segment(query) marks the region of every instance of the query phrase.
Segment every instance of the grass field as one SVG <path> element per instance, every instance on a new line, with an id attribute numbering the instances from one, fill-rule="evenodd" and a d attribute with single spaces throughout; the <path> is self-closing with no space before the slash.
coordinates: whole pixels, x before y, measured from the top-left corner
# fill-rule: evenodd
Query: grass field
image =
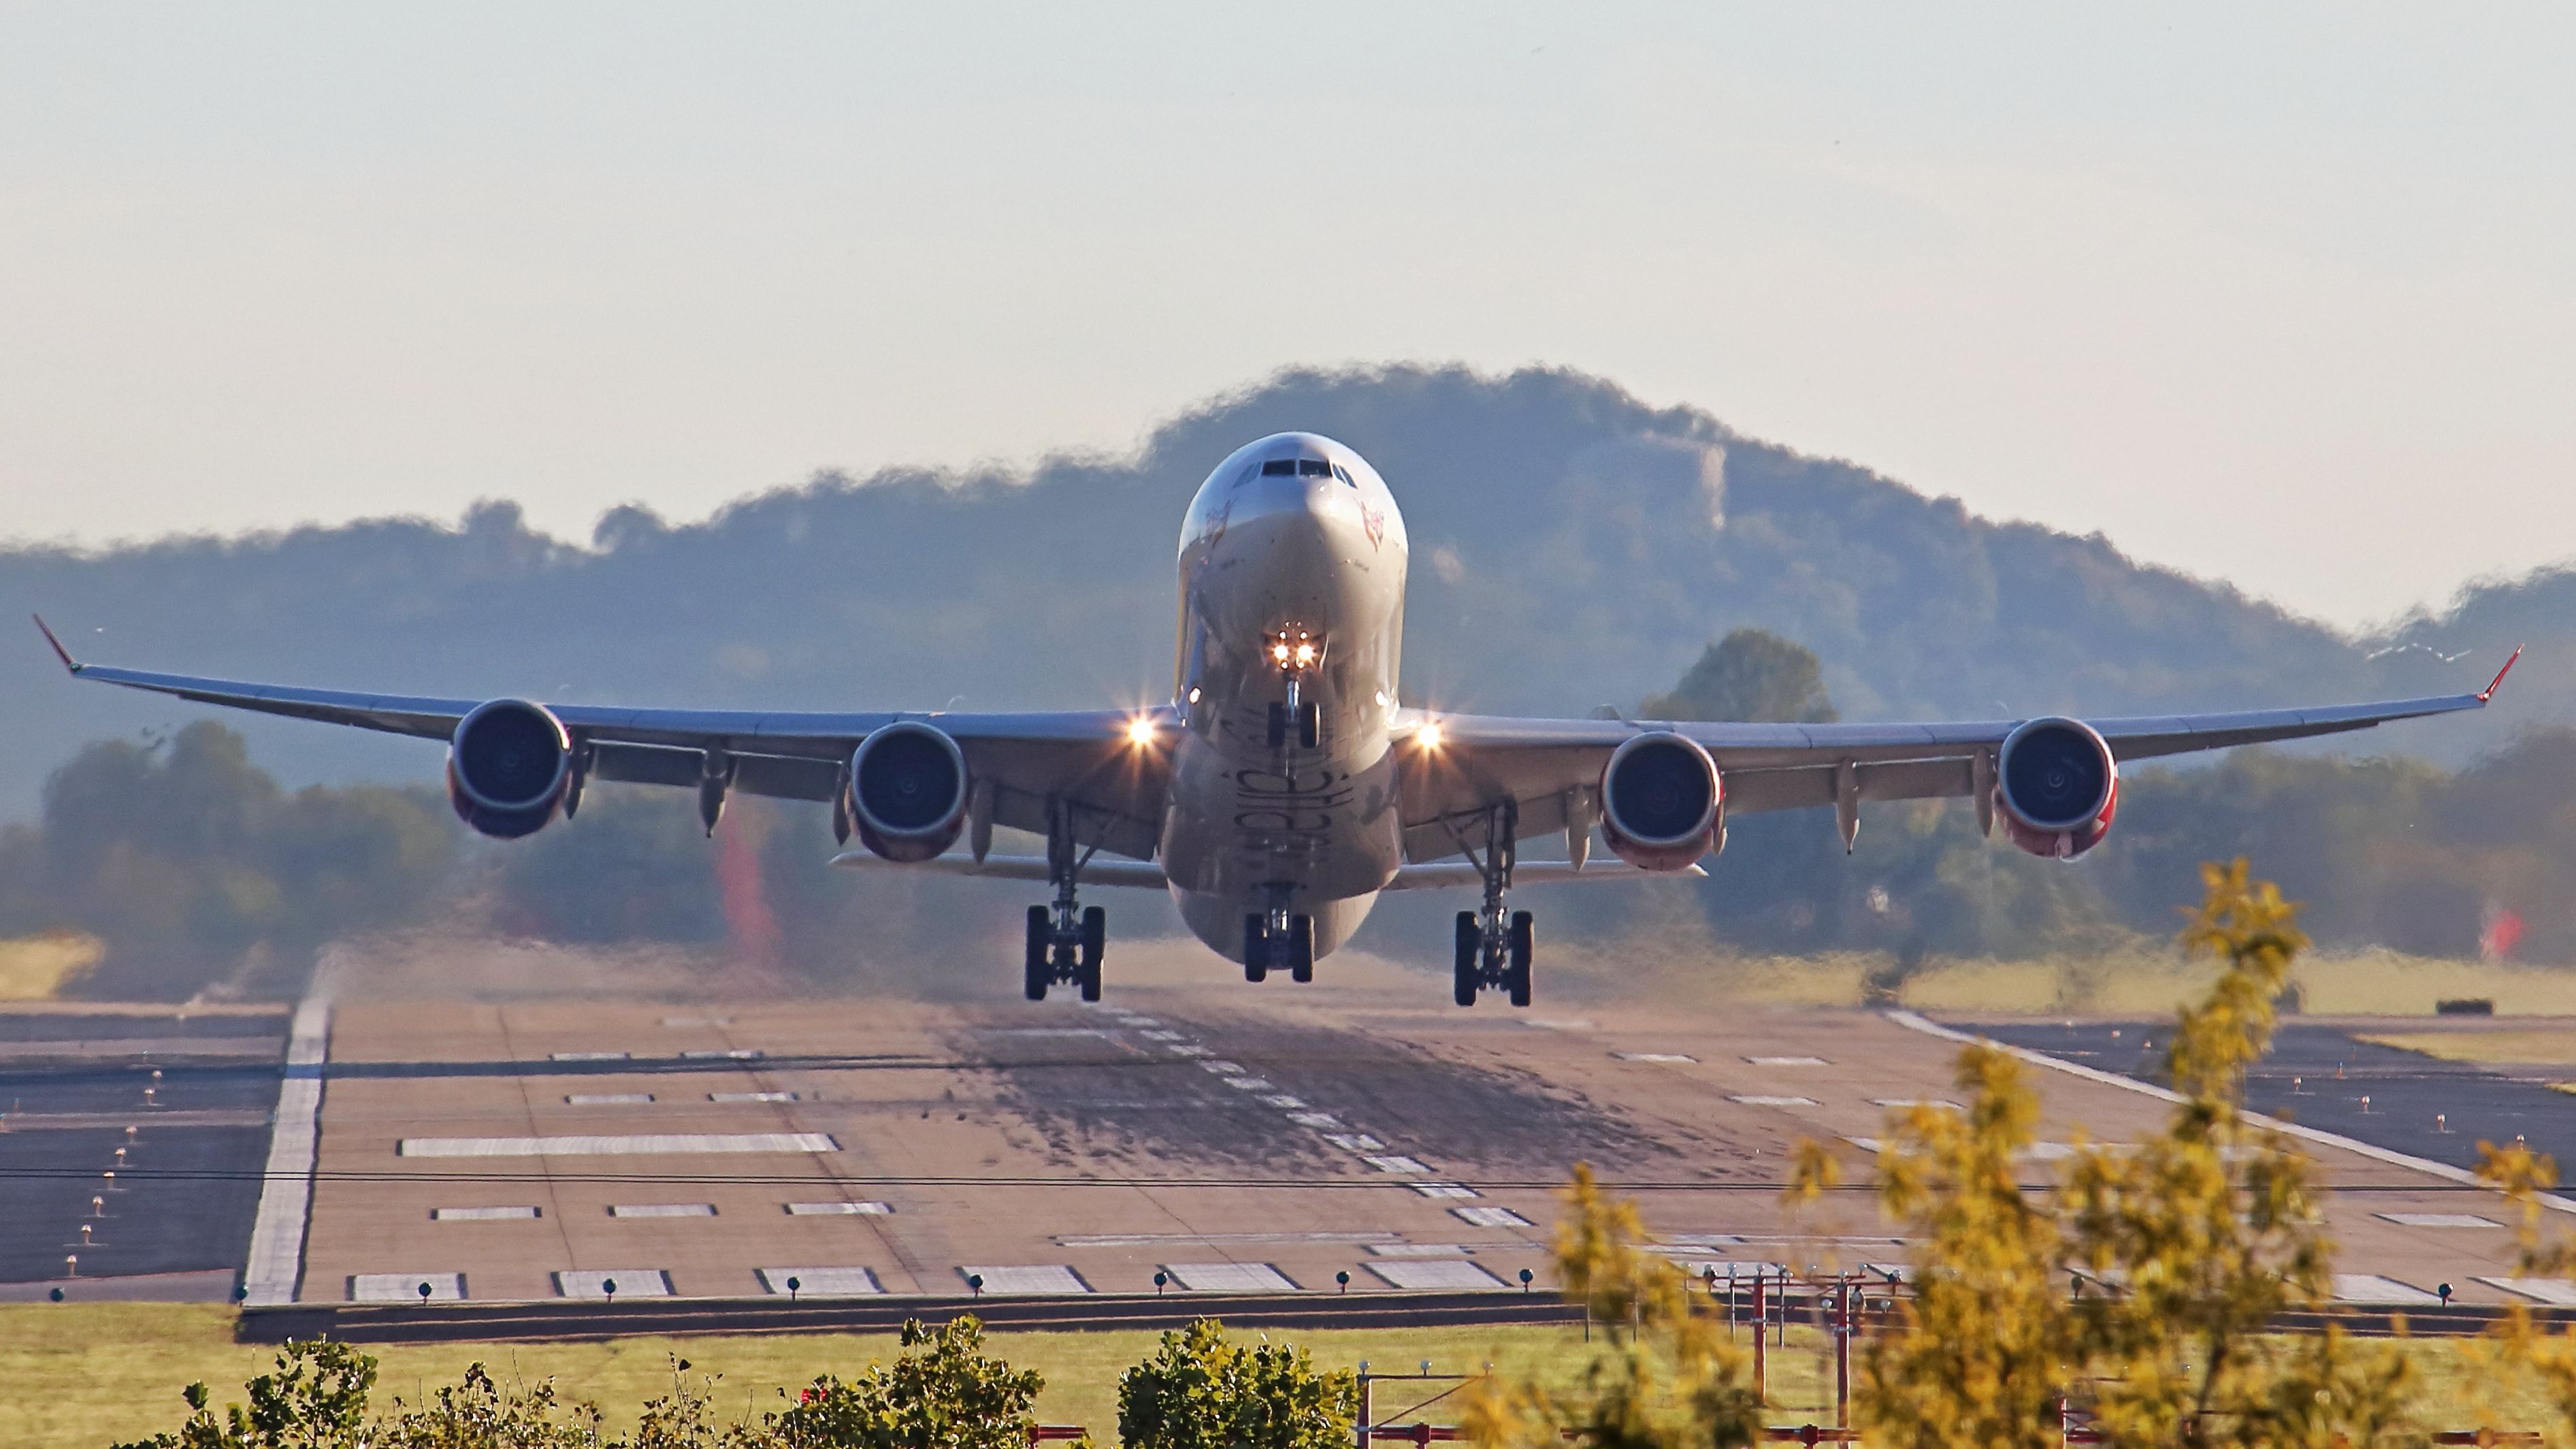
<path id="1" fill-rule="evenodd" d="M 2506 1029 L 2408 1033 L 2374 1033 L 2357 1035 L 2355 1039 L 2450 1060 L 2475 1063 L 2576 1066 L 2576 1030 Z"/>
<path id="2" fill-rule="evenodd" d="M 275 1350 L 232 1342 L 230 1309 L 194 1305 L 0 1305 L 0 1444 L 12 1449 L 89 1449 L 175 1427 L 186 1413 L 177 1390 L 194 1379 L 210 1384 L 217 1404 L 240 1401 L 242 1381 L 268 1368 Z M 607 1410 L 611 1430 L 628 1427 L 643 1400 L 670 1391 L 674 1356 L 692 1361 L 691 1376 L 720 1375 L 713 1398 L 722 1413 L 737 1418 L 780 1406 L 776 1391 L 827 1371 L 847 1374 L 897 1351 L 885 1335 L 776 1335 L 521 1344 L 395 1345 L 369 1348 L 380 1361 L 377 1407 L 457 1379 L 469 1362 L 484 1361 L 502 1380 L 554 1378 L 567 1399 L 591 1399 Z M 1327 1367 L 1351 1367 L 1366 1359 L 1381 1373 L 1413 1372 L 1428 1358 L 1435 1373 L 1533 1373 L 1561 1383 L 1573 1377 L 1590 1353 L 1578 1328 L 1492 1327 L 1284 1334 Z M 1103 1445 L 1115 1442 L 1117 1375 L 1152 1351 L 1156 1335 L 1142 1332 L 994 1334 L 987 1351 L 1043 1373 L 1049 1384 L 1037 1407 L 1042 1422 L 1086 1425 Z M 2473 1386 L 2494 1390 L 2496 1376 L 2472 1347 L 2444 1339 L 2408 1345 L 2423 1377 L 2419 1400 L 2438 1428 L 2555 1428 L 2541 1399 L 2526 1388 L 2505 1391 L 2484 1416 L 2467 1406 Z M 1830 1364 L 1823 1335 L 1795 1328 L 1769 1358 L 1773 1424 L 1830 1421 Z M 1451 1386 L 1380 1384 L 1375 1399 L 1381 1419 Z M 1455 1422 L 1435 1404 L 1419 1421 Z"/>
<path id="3" fill-rule="evenodd" d="M 175 1427 L 186 1413 L 178 1391 L 191 1380 L 208 1382 L 218 1403 L 242 1401 L 241 1383 L 268 1368 L 275 1350 L 232 1342 L 232 1310 L 208 1305 L 0 1305 L 0 1444 L 12 1449 L 89 1449 Z M 469 1363 L 483 1361 L 503 1380 L 554 1378 L 566 1398 L 597 1401 L 615 1428 L 630 1425 L 641 1402 L 672 1389 L 671 1358 L 690 1359 L 693 1375 L 720 1374 L 715 1401 L 734 1417 L 782 1407 L 776 1391 L 829 1371 L 845 1375 L 898 1352 L 889 1335 L 748 1335 L 527 1344 L 385 1345 L 367 1349 L 381 1361 L 377 1405 L 458 1379 Z M 1368 1359 L 1379 1372 L 1415 1372 L 1426 1357 L 1438 1373 L 1475 1373 L 1490 1361 L 1499 1372 L 1569 1376 L 1587 1353 L 1580 1328 L 1503 1327 L 1275 1334 L 1308 1347 L 1322 1366 L 1347 1368 Z M 1087 1425 L 1102 1443 L 1115 1442 L 1117 1375 L 1152 1352 L 1157 1335 L 1143 1332 L 994 1334 L 987 1351 L 1043 1373 L 1049 1384 L 1037 1407 L 1043 1422 Z M 1830 1408 L 1830 1371 L 1819 1336 L 1797 1329 L 1771 1359 L 1775 1402 Z M 1376 1394 L 1380 1416 L 1450 1386 L 1438 1384 L 1408 1398 L 1409 1385 L 1385 1385 Z M 1451 1423 L 1434 1410 L 1425 1420 Z"/>

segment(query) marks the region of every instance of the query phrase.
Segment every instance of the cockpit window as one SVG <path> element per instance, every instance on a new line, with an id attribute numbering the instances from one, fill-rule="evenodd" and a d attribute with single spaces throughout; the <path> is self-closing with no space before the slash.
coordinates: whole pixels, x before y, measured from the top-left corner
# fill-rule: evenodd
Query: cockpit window
<path id="1" fill-rule="evenodd" d="M 1333 475 L 1346 484 L 1356 488 L 1356 483 L 1352 476 L 1340 465 L 1336 464 L 1332 468 Z"/>
<path id="2" fill-rule="evenodd" d="M 1295 476 L 1297 469 L 1297 459 L 1274 459 L 1263 462 L 1260 469 L 1262 476 Z"/>
<path id="3" fill-rule="evenodd" d="M 1297 471 L 1304 476 L 1330 476 L 1331 470 L 1330 464 L 1324 460 L 1312 459 L 1300 459 L 1297 465 Z"/>

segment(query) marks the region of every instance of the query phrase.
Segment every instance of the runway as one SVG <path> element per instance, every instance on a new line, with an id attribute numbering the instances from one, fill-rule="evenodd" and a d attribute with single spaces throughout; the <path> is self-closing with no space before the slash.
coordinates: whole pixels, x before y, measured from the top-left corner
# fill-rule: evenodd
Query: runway
<path id="1" fill-rule="evenodd" d="M 1223 979 L 1117 987 L 1103 1005 L 832 999 L 677 1005 L 601 1000 L 342 1000 L 333 1028 L 299 1303 L 466 1299 L 471 1302 L 792 1297 L 1399 1294 L 1546 1290 L 1556 1188 L 1580 1160 L 1637 1198 L 1662 1250 L 1699 1272 L 1756 1266 L 1900 1271 L 1910 1252 L 1859 1191 L 1791 1220 L 1778 1191 L 1800 1138 L 1826 1140 L 1859 1182 L 1892 1104 L 1950 1098 L 1951 1044 L 1871 1013 L 1803 1010 L 1678 1010 L 1650 1001 L 1456 1010 L 1431 978 L 1382 967 L 1344 970 L 1310 987 Z M 2465 1305 L 2506 1300 L 2478 1278 L 2510 1276 L 2512 1248 L 2490 1198 L 2360 1153 L 2317 1147 L 2351 1299 L 2381 1306 L 2427 1304 L 2444 1281 Z M 2120 1087 L 2042 1071 L 2044 1161 L 2077 1136 L 2126 1141 L 2162 1118 L 2165 1103 Z"/>

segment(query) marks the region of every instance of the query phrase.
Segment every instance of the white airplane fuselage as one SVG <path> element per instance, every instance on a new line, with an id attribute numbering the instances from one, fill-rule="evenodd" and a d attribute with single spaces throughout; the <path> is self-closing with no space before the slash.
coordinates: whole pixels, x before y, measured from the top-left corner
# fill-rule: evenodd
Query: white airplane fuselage
<path id="1" fill-rule="evenodd" d="M 1179 632 L 1174 705 L 1183 726 L 1175 743 L 1160 851 L 1179 912 L 1194 934 L 1228 959 L 1244 960 L 1247 919 L 1283 913 L 1312 918 L 1315 956 L 1348 940 L 1394 875 L 1402 857 L 1392 730 L 1396 716 L 1408 549 L 1402 518 L 1382 478 L 1353 450 L 1315 434 L 1287 433 L 1261 439 L 1233 453 L 1202 485 L 1185 518 L 1178 558 Z"/>

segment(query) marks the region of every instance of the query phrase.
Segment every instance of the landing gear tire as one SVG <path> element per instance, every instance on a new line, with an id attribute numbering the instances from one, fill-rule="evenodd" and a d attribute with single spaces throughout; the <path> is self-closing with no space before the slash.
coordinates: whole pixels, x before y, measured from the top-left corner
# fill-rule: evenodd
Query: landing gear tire
<path id="1" fill-rule="evenodd" d="M 1084 909 L 1081 920 L 1078 962 L 1076 980 L 1082 1001 L 1096 1003 L 1102 998 L 1102 965 L 1105 948 L 1105 909 L 1095 906 Z"/>
<path id="2" fill-rule="evenodd" d="M 1246 981 L 1257 984 L 1265 981 L 1269 966 L 1270 942 L 1262 920 L 1259 916 L 1246 916 L 1243 961 Z"/>
<path id="3" fill-rule="evenodd" d="M 1286 747 L 1289 731 L 1289 713 L 1285 703 L 1271 703 L 1268 707 L 1266 737 L 1268 746 L 1274 750 Z"/>
<path id="4" fill-rule="evenodd" d="M 1314 929 L 1312 916 L 1300 915 L 1292 917 L 1286 947 L 1287 964 L 1292 981 L 1301 984 L 1312 983 L 1314 963 Z"/>
<path id="5" fill-rule="evenodd" d="M 1475 1003 L 1480 983 L 1481 931 L 1475 912 L 1460 911 L 1456 918 L 1454 977 L 1454 1000 L 1460 1007 L 1472 1007 Z"/>
<path id="6" fill-rule="evenodd" d="M 1308 750 L 1318 749 L 1320 742 L 1320 703 L 1316 701 L 1306 701 L 1301 704 L 1297 712 L 1297 730 L 1301 747 Z"/>
<path id="7" fill-rule="evenodd" d="M 1534 927 L 1532 913 L 1524 910 L 1512 913 L 1508 931 L 1508 962 L 1504 979 L 1511 1006 L 1525 1008 L 1531 1004 L 1534 949 Z"/>
<path id="8" fill-rule="evenodd" d="M 1049 956 L 1052 932 L 1050 913 L 1043 905 L 1028 907 L 1024 983 L 1025 997 L 1031 1001 L 1044 1001 L 1052 979 Z"/>

